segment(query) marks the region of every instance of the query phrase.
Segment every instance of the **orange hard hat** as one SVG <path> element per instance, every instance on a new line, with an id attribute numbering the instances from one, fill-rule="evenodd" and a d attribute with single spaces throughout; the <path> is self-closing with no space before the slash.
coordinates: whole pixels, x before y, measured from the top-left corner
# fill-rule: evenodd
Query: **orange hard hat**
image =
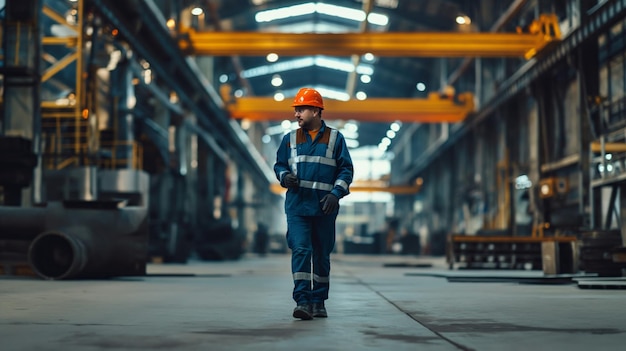
<path id="1" fill-rule="evenodd" d="M 301 88 L 296 95 L 293 102 L 292 107 L 301 106 L 312 106 L 324 109 L 323 101 L 322 97 L 320 93 L 314 89 L 310 88 Z"/>

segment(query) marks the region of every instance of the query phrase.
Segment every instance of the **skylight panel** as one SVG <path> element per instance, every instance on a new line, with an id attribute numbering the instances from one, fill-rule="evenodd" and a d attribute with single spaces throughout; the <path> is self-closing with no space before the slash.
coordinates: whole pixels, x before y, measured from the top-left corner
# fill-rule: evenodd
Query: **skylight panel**
<path id="1" fill-rule="evenodd" d="M 349 60 L 344 59 L 344 60 L 328 57 L 320 56 L 314 57 L 305 57 L 256 67 L 245 70 L 241 73 L 242 77 L 247 79 L 267 75 L 314 66 L 341 71 L 350 73 L 354 71 L 354 64 Z M 372 76 L 374 72 L 373 66 L 368 64 L 361 64 L 357 66 L 356 71 L 359 74 Z"/>
<path id="2" fill-rule="evenodd" d="M 388 24 L 388 17 L 383 14 L 373 12 L 366 16 L 365 11 L 357 9 L 329 4 L 323 3 L 312 2 L 303 4 L 268 10 L 258 12 L 255 16 L 255 20 L 259 23 L 268 22 L 272 21 L 317 13 L 330 16 L 337 17 L 358 22 L 362 22 L 366 20 L 370 23 L 375 25 L 384 26 Z"/>

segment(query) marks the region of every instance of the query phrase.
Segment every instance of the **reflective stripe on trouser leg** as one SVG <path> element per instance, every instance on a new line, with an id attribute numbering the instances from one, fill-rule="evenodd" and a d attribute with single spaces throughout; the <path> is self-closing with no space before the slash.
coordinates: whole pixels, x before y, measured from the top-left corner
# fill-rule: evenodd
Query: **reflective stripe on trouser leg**
<path id="1" fill-rule="evenodd" d="M 311 302 L 311 267 L 312 247 L 311 238 L 312 228 L 311 224 L 312 222 L 311 217 L 287 215 L 287 222 L 288 226 L 287 241 L 288 245 L 292 252 L 291 259 L 292 272 L 294 281 L 293 298 L 297 304 L 307 304 Z"/>
<path id="2" fill-rule="evenodd" d="M 311 301 L 315 303 L 322 302 L 328 298 L 330 269 L 330 255 L 333 250 L 335 243 L 335 226 L 336 214 L 316 217 L 313 227 L 312 239 L 313 251 L 312 261 L 313 265 L 313 287 Z"/>

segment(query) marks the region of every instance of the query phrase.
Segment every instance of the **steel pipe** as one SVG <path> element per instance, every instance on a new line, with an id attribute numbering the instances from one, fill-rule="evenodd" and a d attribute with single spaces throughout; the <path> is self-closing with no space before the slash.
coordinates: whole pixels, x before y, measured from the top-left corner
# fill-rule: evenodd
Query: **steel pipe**
<path id="1" fill-rule="evenodd" d="M 37 275 L 44 279 L 55 280 L 81 278 L 99 278 L 117 276 L 131 276 L 144 275 L 148 252 L 148 224 L 147 207 L 122 207 L 123 202 L 109 201 L 67 201 L 48 203 L 46 207 L 34 208 L 0 207 L 0 239 L 30 241 L 27 254 L 28 261 Z"/>

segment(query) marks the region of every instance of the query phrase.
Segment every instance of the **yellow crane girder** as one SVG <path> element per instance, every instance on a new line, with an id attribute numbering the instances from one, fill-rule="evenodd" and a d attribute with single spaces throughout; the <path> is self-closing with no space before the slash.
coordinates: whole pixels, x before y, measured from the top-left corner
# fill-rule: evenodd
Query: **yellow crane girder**
<path id="1" fill-rule="evenodd" d="M 248 56 L 264 56 L 271 53 L 287 56 L 325 55 L 342 56 L 371 53 L 378 56 L 409 57 L 521 57 L 530 58 L 549 43 L 560 39 L 557 18 L 553 15 L 543 15 L 530 26 L 528 32 L 510 33 L 433 32 L 378 32 L 356 33 L 301 33 L 197 31 L 191 28 L 183 29 L 179 41 L 179 47 L 186 53 L 196 55 L 225 56 L 237 55 Z"/>
<path id="2" fill-rule="evenodd" d="M 462 93 L 453 98 L 441 96 L 437 93 L 430 93 L 427 99 L 412 98 L 408 99 L 392 98 L 369 98 L 365 100 L 355 100 L 343 101 L 327 99 L 324 102 L 325 108 L 322 117 L 327 120 L 356 120 L 364 122 L 391 122 L 395 121 L 429 123 L 454 123 L 463 121 L 468 114 L 474 111 L 474 101 L 472 93 Z M 263 121 L 280 121 L 293 118 L 293 109 L 288 101 L 277 101 L 270 97 L 242 97 L 233 100 L 226 105 L 231 117 L 237 119 L 245 119 L 252 122 Z"/>

